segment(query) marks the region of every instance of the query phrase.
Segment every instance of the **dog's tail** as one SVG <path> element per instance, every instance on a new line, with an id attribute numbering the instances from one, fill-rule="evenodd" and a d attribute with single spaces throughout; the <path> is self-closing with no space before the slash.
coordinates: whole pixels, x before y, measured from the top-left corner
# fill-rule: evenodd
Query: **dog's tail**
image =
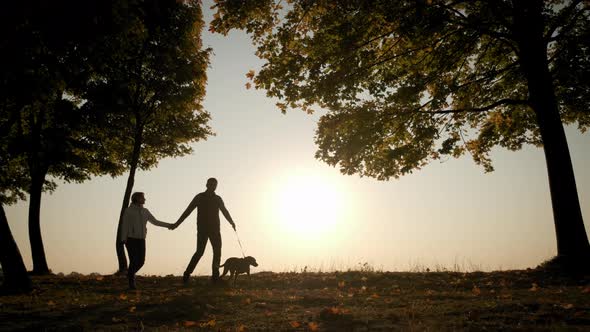
<path id="1" fill-rule="evenodd" d="M 224 267 L 225 264 L 221 264 L 223 265 L 219 265 L 219 267 Z"/>

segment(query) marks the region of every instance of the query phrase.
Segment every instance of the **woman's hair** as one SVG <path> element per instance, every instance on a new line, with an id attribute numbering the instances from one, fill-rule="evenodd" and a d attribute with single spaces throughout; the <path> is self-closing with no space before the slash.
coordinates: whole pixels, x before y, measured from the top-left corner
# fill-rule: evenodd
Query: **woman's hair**
<path id="1" fill-rule="evenodd" d="M 131 202 L 134 203 L 138 203 L 139 198 L 142 196 L 144 196 L 144 193 L 142 192 L 136 192 L 132 194 L 131 198 Z"/>

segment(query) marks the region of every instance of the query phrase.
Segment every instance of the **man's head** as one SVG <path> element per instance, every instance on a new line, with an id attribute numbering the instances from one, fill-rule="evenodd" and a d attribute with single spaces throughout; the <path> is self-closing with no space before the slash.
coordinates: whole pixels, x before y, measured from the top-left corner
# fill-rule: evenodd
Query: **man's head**
<path id="1" fill-rule="evenodd" d="M 132 194 L 131 199 L 132 203 L 138 205 L 143 205 L 145 202 L 145 196 L 143 192 L 136 192 Z"/>
<path id="2" fill-rule="evenodd" d="M 217 179 L 213 178 L 209 178 L 207 181 L 206 186 L 208 191 L 215 191 L 217 187 L 218 182 Z"/>

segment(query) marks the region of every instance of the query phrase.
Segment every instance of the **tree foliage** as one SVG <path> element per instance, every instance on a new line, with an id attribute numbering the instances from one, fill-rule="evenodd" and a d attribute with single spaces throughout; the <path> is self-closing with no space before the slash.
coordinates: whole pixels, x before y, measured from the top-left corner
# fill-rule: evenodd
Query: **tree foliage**
<path id="1" fill-rule="evenodd" d="M 136 135 L 141 132 L 141 156 L 138 167 L 146 170 L 156 165 L 161 158 L 185 155 L 192 152 L 190 143 L 203 139 L 212 134 L 207 124 L 210 116 L 202 107 L 205 89 L 209 50 L 202 48 L 200 33 L 203 25 L 200 5 L 193 1 L 182 2 L 174 1 L 130 1 L 116 10 L 111 23 L 115 28 L 115 34 L 104 36 L 103 47 L 97 49 L 93 57 L 99 68 L 84 96 L 87 101 L 84 107 L 101 116 L 97 119 L 101 124 L 100 134 L 104 152 L 109 154 L 128 169 L 131 163 Z"/>
<path id="2" fill-rule="evenodd" d="M 498 145 L 515 151 L 525 144 L 541 145 L 535 114 L 529 105 L 527 81 L 522 68 L 514 18 L 517 14 L 511 1 L 492 0 L 486 1 L 288 1 L 284 8 L 277 1 L 260 1 L 218 0 L 214 6 L 217 10 L 210 29 L 225 34 L 233 28 L 244 29 L 251 34 L 259 57 L 266 61 L 253 78 L 256 87 L 267 90 L 268 96 L 277 98 L 280 109 L 297 108 L 308 110 L 318 107 L 328 110 L 318 124 L 316 140 L 318 147 L 317 157 L 349 174 L 355 173 L 385 179 L 409 173 L 437 159 L 460 156 L 467 152 L 488 172 L 493 169 L 489 155 L 492 147 Z M 576 124 L 582 132 L 590 126 L 590 91 L 587 77 L 590 73 L 589 46 L 589 9 L 586 1 L 544 1 L 542 11 L 549 64 L 563 124 Z"/>

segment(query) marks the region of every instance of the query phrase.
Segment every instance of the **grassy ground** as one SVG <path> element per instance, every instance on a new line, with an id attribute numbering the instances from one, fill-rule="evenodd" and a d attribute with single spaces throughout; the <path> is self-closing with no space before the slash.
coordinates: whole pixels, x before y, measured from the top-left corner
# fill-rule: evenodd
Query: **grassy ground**
<path id="1" fill-rule="evenodd" d="M 239 279 L 236 286 L 228 285 L 212 286 L 206 277 L 193 278 L 189 286 L 183 287 L 180 277 L 138 277 L 138 291 L 127 291 L 125 277 L 92 275 L 34 277 L 35 291 L 28 295 L 0 297 L 0 330 L 164 330 L 194 330 L 249 331 L 253 330 L 344 331 L 388 331 L 503 330 L 590 331 L 590 277 L 563 278 L 533 270 L 482 273 L 426 272 L 422 273 L 382 272 L 367 271 L 320 273 L 255 273 L 249 283 L 246 277 Z"/>

